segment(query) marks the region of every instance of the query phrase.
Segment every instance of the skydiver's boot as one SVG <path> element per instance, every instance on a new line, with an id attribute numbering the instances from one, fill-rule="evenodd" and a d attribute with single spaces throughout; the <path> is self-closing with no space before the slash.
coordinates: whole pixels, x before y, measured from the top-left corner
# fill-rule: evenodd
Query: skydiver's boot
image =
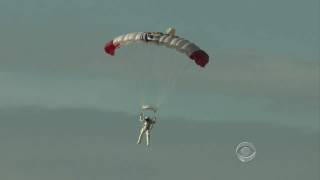
<path id="1" fill-rule="evenodd" d="M 137 142 L 137 144 L 140 144 L 141 142 L 141 138 L 139 138 Z"/>
<path id="2" fill-rule="evenodd" d="M 150 133 L 148 129 L 146 132 L 146 144 L 149 148 L 150 142 Z"/>
<path id="3" fill-rule="evenodd" d="M 142 135 L 141 133 L 138 138 L 137 144 L 140 144 L 141 143 Z"/>
<path id="4" fill-rule="evenodd" d="M 144 128 L 142 128 L 139 135 L 137 143 L 138 144 L 142 143 L 141 142 L 144 131 Z"/>

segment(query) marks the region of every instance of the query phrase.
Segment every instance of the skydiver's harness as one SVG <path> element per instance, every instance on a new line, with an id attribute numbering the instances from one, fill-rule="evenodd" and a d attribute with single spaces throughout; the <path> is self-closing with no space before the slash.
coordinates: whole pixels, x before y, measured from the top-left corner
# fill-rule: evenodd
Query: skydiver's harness
<path id="1" fill-rule="evenodd" d="M 148 122 L 147 123 L 146 129 L 149 130 L 151 130 L 154 123 L 155 125 L 155 123 L 153 120 L 149 119 L 148 119 L 144 121 Z"/>

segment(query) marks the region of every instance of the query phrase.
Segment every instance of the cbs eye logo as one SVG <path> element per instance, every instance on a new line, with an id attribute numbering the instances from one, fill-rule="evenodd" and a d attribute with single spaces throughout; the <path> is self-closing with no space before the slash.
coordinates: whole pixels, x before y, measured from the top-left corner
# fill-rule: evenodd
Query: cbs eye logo
<path id="1" fill-rule="evenodd" d="M 241 142 L 241 143 L 237 145 L 236 150 L 236 152 L 235 152 L 238 159 L 242 162 L 248 162 L 254 159 L 256 155 L 256 150 L 253 144 L 249 142 Z"/>

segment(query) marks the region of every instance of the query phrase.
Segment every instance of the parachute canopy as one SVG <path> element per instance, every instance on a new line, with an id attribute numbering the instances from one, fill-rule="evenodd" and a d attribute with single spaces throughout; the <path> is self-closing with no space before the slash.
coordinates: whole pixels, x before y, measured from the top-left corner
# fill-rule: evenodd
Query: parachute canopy
<path id="1" fill-rule="evenodd" d="M 107 43 L 104 48 L 105 52 L 113 56 L 115 54 L 115 50 L 120 47 L 129 43 L 141 42 L 151 44 L 159 45 L 163 45 L 169 48 L 175 49 L 180 52 L 186 54 L 190 59 L 194 60 L 196 64 L 204 68 L 209 61 L 209 57 L 207 53 L 199 48 L 198 46 L 191 42 L 185 39 L 175 35 L 176 32 L 174 28 L 168 28 L 165 33 L 159 32 L 134 32 L 118 36 L 112 40 Z"/>
<path id="2" fill-rule="evenodd" d="M 155 113 L 157 112 L 157 108 L 153 106 L 149 105 L 144 105 L 141 107 L 142 111 L 151 111 Z"/>

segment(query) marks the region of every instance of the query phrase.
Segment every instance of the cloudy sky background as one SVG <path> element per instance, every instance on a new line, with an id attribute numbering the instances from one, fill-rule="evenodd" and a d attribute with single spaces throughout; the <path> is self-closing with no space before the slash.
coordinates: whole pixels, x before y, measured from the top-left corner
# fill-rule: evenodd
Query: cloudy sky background
<path id="1" fill-rule="evenodd" d="M 316 179 L 316 171 L 312 169 L 320 166 L 316 161 L 312 160 L 317 154 L 319 126 L 319 73 L 320 69 L 319 54 L 319 0 L 297 1 L 280 0 L 262 1 L 245 0 L 241 1 L 184 1 L 117 1 L 42 1 L 38 0 L 24 1 L 1 0 L 0 5 L 0 103 L 1 111 L 0 118 L 2 138 L 0 142 L 1 148 L 6 147 L 0 157 L 8 159 L 0 165 L 7 168 L 4 172 L 8 179 L 34 178 L 36 172 L 21 165 L 19 169 L 14 163 L 20 160 L 27 164 L 35 161 L 34 170 L 40 169 L 43 164 L 66 163 L 66 169 L 76 163 L 91 161 L 91 166 L 98 166 L 101 158 L 105 155 L 102 151 L 110 147 L 115 154 L 105 156 L 104 158 L 121 157 L 117 152 L 120 148 L 132 149 L 133 153 L 127 153 L 130 163 L 138 163 L 141 168 L 150 163 L 154 163 L 151 168 L 156 169 L 155 179 L 165 178 L 167 173 L 186 179 L 189 175 L 181 176 L 185 162 L 180 159 L 174 164 L 181 167 L 181 173 L 165 169 L 161 174 L 161 168 L 166 162 L 157 163 L 144 156 L 140 149 L 134 146 L 131 133 L 138 128 L 134 120 L 143 100 L 157 101 L 152 97 L 166 97 L 161 100 L 160 113 L 163 120 L 159 125 L 158 140 L 158 150 L 155 146 L 152 152 L 160 161 L 164 155 L 160 151 L 173 153 L 169 160 L 182 148 L 177 145 L 160 144 L 168 140 L 165 128 L 173 128 L 166 124 L 170 122 L 181 123 L 185 126 L 198 127 L 193 130 L 197 135 L 194 141 L 188 141 L 192 133 L 175 124 L 180 138 L 172 143 L 183 140 L 179 145 L 188 147 L 182 158 L 192 156 L 203 151 L 202 146 L 207 152 L 197 162 L 204 161 L 204 165 L 234 170 L 239 170 L 233 159 L 221 166 L 204 158 L 217 148 L 228 156 L 227 152 L 243 139 L 250 139 L 264 147 L 272 140 L 280 138 L 277 143 L 294 149 L 291 154 L 310 153 L 305 163 L 309 171 L 288 175 L 293 178 L 309 175 L 310 179 Z M 194 42 L 209 53 L 211 60 L 206 69 L 200 69 L 188 62 L 185 56 L 168 49 L 142 46 L 131 46 L 120 49 L 116 57 L 106 56 L 103 51 L 104 43 L 117 35 L 134 31 L 164 31 L 168 26 L 174 26 L 179 36 L 185 37 Z M 53 171 L 54 167 L 47 167 L 39 177 L 43 179 L 71 178 L 80 179 L 62 170 Z M 115 159 L 102 161 L 101 170 L 96 170 L 97 174 L 102 173 L 101 178 L 106 176 L 105 166 L 119 170 L 128 161 Z M 206 177 L 215 177 L 221 179 L 231 179 L 227 173 L 211 175 L 209 169 L 197 169 L 198 166 L 187 166 Z M 177 84 L 173 88 L 161 80 L 169 77 L 172 72 L 180 75 L 176 80 Z M 294 167 L 289 166 L 281 173 L 274 169 L 275 179 L 282 179 L 289 171 L 298 173 Z M 79 153 L 88 159 L 79 159 L 77 154 L 68 163 L 63 160 L 74 151 Z M 68 143 L 78 140 L 79 146 L 90 149 L 89 155 L 86 149 L 74 150 Z M 222 139 L 207 146 L 199 139 L 215 140 L 217 135 Z M 133 119 L 130 125 L 123 124 L 113 127 L 114 119 L 121 121 L 128 121 Z M 107 132 L 98 135 L 91 135 L 100 127 L 105 127 Z M 87 126 L 91 127 L 89 134 L 76 134 Z M 86 174 L 89 167 L 85 166 L 73 169 Z M 82 120 L 81 128 L 77 129 L 79 117 L 87 117 L 88 121 Z M 57 133 L 61 129 L 72 134 L 65 134 L 66 140 Z M 207 134 L 200 134 L 201 130 L 207 126 L 212 127 Z M 270 166 L 257 165 L 253 168 L 269 168 L 276 163 L 270 161 Z M 116 133 L 125 125 L 129 133 Z M 56 147 L 58 152 L 49 152 L 52 142 Z M 50 134 L 46 134 L 46 128 L 50 128 L 51 123 L 55 124 Z M 64 120 L 75 126 L 64 128 Z M 135 170 L 128 167 L 125 171 L 133 175 Z M 18 150 L 23 148 L 30 148 L 25 154 Z M 309 147 L 301 150 L 294 147 L 300 145 Z M 285 156 L 289 149 L 283 149 L 280 154 Z M 140 162 L 135 153 L 142 153 L 137 156 L 145 159 Z M 288 159 L 284 158 L 283 162 L 293 165 Z M 292 141 L 278 136 L 293 137 Z M 114 174 L 114 179 L 121 178 L 120 174 Z M 268 131 L 277 133 L 271 137 Z M 89 121 L 91 117 L 98 120 L 93 122 Z M 148 80 L 150 69 L 152 81 Z M 95 142 L 81 139 L 87 137 Z M 257 133 L 263 138 L 254 138 Z M 215 133 L 220 127 L 224 130 Z M 180 69 L 187 68 L 180 74 Z M 48 137 L 48 142 L 41 137 Z M 295 139 L 302 143 L 297 145 Z M 37 152 L 46 151 L 41 155 Z M 272 156 L 264 154 L 266 158 Z"/>

